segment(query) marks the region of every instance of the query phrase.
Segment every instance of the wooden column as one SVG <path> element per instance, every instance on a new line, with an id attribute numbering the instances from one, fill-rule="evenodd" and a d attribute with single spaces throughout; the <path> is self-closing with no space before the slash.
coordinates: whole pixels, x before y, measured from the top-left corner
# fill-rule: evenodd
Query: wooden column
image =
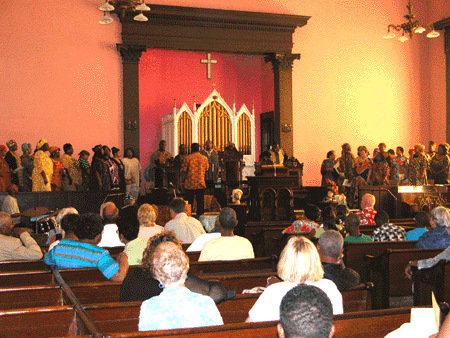
<path id="1" fill-rule="evenodd" d="M 142 52 L 146 51 L 146 46 L 140 45 L 128 45 L 118 44 L 117 48 L 122 58 L 123 70 L 123 136 L 124 150 L 128 147 L 133 148 L 136 157 L 139 158 L 140 152 L 139 114 L 139 63 Z"/>
<path id="2" fill-rule="evenodd" d="M 269 54 L 265 59 L 266 62 L 271 62 L 274 74 L 274 108 L 275 114 L 274 137 L 274 141 L 280 143 L 280 147 L 287 152 L 288 156 L 292 158 L 294 149 L 293 142 L 293 114 L 292 91 L 292 69 L 294 60 L 300 59 L 300 54 L 293 54 L 287 53 L 277 54 Z"/>
<path id="3" fill-rule="evenodd" d="M 434 28 L 437 30 L 444 30 L 444 48 L 446 56 L 446 142 L 450 143 L 450 18 L 445 19 L 438 22 L 434 23 Z"/>

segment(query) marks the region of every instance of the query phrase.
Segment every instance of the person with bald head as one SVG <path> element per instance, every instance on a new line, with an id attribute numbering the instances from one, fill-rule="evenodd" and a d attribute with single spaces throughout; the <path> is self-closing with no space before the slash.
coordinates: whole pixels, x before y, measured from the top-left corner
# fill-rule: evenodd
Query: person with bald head
<path id="1" fill-rule="evenodd" d="M 361 220 L 360 225 L 375 225 L 375 221 L 374 218 L 377 212 L 374 208 L 375 202 L 375 196 L 371 194 L 366 194 L 362 196 L 361 205 L 361 210 L 357 211 L 356 214 L 360 219 Z"/>
<path id="2" fill-rule="evenodd" d="M 0 261 L 17 260 L 36 260 L 41 259 L 43 255 L 39 246 L 36 242 L 30 235 L 32 230 L 28 228 L 14 228 L 14 224 L 10 216 L 4 212 L 0 212 Z"/>
<path id="3" fill-rule="evenodd" d="M 100 215 L 103 221 L 104 225 L 101 241 L 97 245 L 100 247 L 112 247 L 125 246 L 120 240 L 118 232 L 118 226 L 116 225 L 116 221 L 119 216 L 119 210 L 113 202 L 106 202 L 101 205 L 100 211 Z"/>

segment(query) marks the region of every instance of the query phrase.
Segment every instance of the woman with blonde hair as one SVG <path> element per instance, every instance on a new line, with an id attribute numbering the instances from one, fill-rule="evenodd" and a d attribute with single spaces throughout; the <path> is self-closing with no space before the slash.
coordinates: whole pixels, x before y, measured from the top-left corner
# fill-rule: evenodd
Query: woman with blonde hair
<path id="1" fill-rule="evenodd" d="M 342 296 L 333 282 L 323 278 L 324 272 L 317 249 L 311 241 L 302 236 L 292 236 L 283 250 L 277 267 L 278 275 L 282 281 L 271 285 L 264 291 L 255 304 L 249 312 L 248 322 L 254 322 L 279 320 L 279 308 L 282 299 L 286 293 L 297 285 L 303 283 L 318 287 L 324 291 L 331 300 L 333 307 L 333 314 L 343 314 L 343 305 Z"/>
<path id="2" fill-rule="evenodd" d="M 155 223 L 157 216 L 157 211 L 151 204 L 145 203 L 140 206 L 137 213 L 137 218 L 139 222 L 139 232 L 137 238 L 127 243 L 124 250 L 128 257 L 129 265 L 137 265 L 141 264 L 143 252 L 147 246 L 148 239 L 161 232 L 165 229 Z"/>

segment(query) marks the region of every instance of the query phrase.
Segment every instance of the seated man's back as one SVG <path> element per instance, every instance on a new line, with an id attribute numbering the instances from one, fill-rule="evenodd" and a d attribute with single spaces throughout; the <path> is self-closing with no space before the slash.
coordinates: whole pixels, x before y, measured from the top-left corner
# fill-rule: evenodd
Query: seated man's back
<path id="1" fill-rule="evenodd" d="M 173 231 L 178 239 L 183 243 L 193 243 L 197 237 L 206 233 L 201 223 L 196 219 L 187 215 L 186 212 L 186 205 L 183 199 L 179 198 L 174 198 L 169 205 L 172 220 L 166 223 L 164 227 L 166 231 Z"/>
<path id="2" fill-rule="evenodd" d="M 114 281 L 121 281 L 126 275 L 128 268 L 128 263 L 126 254 L 120 253 L 116 261 L 112 258 L 107 250 L 96 245 L 100 242 L 102 234 L 103 226 L 100 216 L 95 214 L 87 214 L 79 217 L 75 229 L 75 235 L 79 240 L 71 240 L 63 239 L 46 254 L 44 260 L 49 265 L 54 265 L 59 269 L 96 267 L 103 273 L 105 277 Z"/>
<path id="3" fill-rule="evenodd" d="M 226 237 L 221 237 L 208 241 L 204 246 L 199 257 L 199 261 L 231 260 L 249 259 L 254 258 L 254 252 L 253 247 L 251 243 L 248 239 L 238 236 Z"/>
<path id="4" fill-rule="evenodd" d="M 233 231 L 237 223 L 236 213 L 232 208 L 227 207 L 222 209 L 218 217 L 221 230 L 221 237 L 208 241 L 204 246 L 199 257 L 199 261 L 231 260 L 248 259 L 254 258 L 254 253 L 252 245 L 248 239 L 234 235 Z"/>

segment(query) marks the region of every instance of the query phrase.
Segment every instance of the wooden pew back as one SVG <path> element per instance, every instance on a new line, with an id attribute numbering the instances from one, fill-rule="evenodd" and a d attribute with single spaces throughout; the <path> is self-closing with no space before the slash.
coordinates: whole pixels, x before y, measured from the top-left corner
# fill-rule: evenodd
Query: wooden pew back
<path id="1" fill-rule="evenodd" d="M 389 296 L 407 296 L 412 295 L 412 282 L 405 277 L 404 271 L 409 261 L 430 258 L 435 256 L 440 253 L 444 249 L 395 249 L 397 250 L 387 249 L 384 253 L 377 257 L 370 258 L 371 281 L 375 284 L 374 297 L 374 308 L 389 308 Z"/>
<path id="2" fill-rule="evenodd" d="M 413 249 L 418 241 L 393 241 L 391 242 L 376 242 L 354 243 L 344 243 L 344 262 L 346 266 L 358 272 L 361 276 L 362 282 L 371 281 L 368 279 L 369 271 L 369 267 L 368 262 L 364 259 L 366 255 L 379 256 L 387 249 Z"/>
<path id="3" fill-rule="evenodd" d="M 404 322 L 409 322 L 410 318 L 410 308 L 401 308 L 388 310 L 368 311 L 334 316 L 334 323 L 336 330 L 335 337 L 358 338 L 362 337 L 369 338 L 377 338 L 382 337 L 401 326 Z M 193 337 L 204 338 L 224 338 L 237 337 L 244 338 L 248 337 L 273 338 L 277 336 L 276 326 L 278 321 L 270 321 L 272 322 L 228 324 L 229 325 L 201 328 L 178 329 L 172 330 L 157 331 L 135 332 L 127 333 L 125 332 L 108 334 L 107 337 L 116 338 L 141 337 L 174 337 L 189 338 Z"/>

